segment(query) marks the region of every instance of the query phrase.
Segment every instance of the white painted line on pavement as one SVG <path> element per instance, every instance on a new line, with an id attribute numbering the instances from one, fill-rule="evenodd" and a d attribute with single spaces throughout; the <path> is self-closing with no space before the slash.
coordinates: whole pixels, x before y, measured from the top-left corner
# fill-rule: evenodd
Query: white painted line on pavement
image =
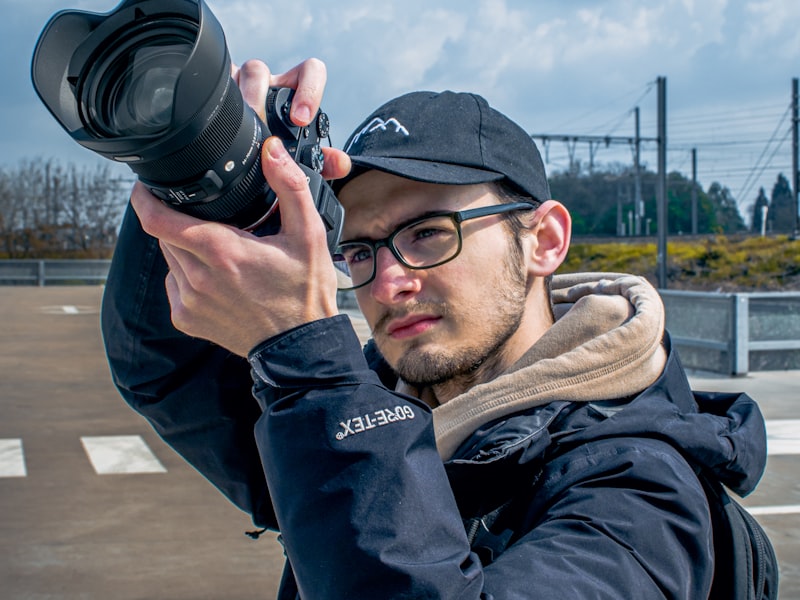
<path id="1" fill-rule="evenodd" d="M 99 311 L 97 307 L 78 305 L 50 305 L 39 307 L 42 313 L 54 315 L 76 315 L 95 314 Z"/>
<path id="2" fill-rule="evenodd" d="M 766 420 L 767 438 L 767 447 L 769 455 L 796 455 L 800 454 L 800 419 L 778 419 L 778 420 Z"/>
<path id="3" fill-rule="evenodd" d="M 87 436 L 81 437 L 81 441 L 88 456 L 97 474 L 163 473 L 167 471 L 147 445 L 141 436 L 137 435 L 127 436 Z"/>
<path id="4" fill-rule="evenodd" d="M 0 439 L 0 477 L 25 477 L 27 474 L 22 443 L 22 439 Z"/>
<path id="5" fill-rule="evenodd" d="M 774 506 L 762 506 L 744 507 L 748 512 L 754 516 L 769 515 L 779 515 L 796 514 L 800 513 L 800 505 L 778 505 Z"/>

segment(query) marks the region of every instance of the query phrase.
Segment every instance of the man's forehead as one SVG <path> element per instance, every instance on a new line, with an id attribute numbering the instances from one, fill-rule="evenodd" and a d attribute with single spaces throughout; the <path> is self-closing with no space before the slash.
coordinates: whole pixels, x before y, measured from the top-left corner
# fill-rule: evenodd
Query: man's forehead
<path id="1" fill-rule="evenodd" d="M 435 211 L 461 210 L 488 193 L 490 189 L 487 184 L 470 185 L 466 186 L 434 184 L 416 181 L 377 171 L 369 171 L 348 183 L 339 193 L 339 198 L 345 209 L 344 238 L 369 237 L 379 234 L 386 235 L 399 224 L 423 214 Z"/>

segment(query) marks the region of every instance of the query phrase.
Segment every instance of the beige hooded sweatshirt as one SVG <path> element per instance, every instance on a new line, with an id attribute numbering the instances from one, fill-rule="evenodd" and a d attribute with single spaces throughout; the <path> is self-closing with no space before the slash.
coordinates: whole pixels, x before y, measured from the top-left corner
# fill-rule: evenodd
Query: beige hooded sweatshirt
<path id="1" fill-rule="evenodd" d="M 433 410 L 437 445 L 443 460 L 449 459 L 458 447 L 480 426 L 502 417 L 554 401 L 590 401 L 620 399 L 639 393 L 653 383 L 661 373 L 666 363 L 666 352 L 662 345 L 664 329 L 664 308 L 658 292 L 643 278 L 631 275 L 607 273 L 583 273 L 554 276 L 552 294 L 556 322 L 529 350 L 523 357 L 502 375 L 488 382 L 478 385 Z"/>

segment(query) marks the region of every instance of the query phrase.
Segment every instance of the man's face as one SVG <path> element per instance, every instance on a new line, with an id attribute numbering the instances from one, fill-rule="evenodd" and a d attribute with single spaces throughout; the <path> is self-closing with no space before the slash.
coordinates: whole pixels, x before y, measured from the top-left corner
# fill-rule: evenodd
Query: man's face
<path id="1" fill-rule="evenodd" d="M 478 371 L 486 369 L 490 372 L 504 369 L 528 347 L 517 330 L 525 312 L 527 276 L 522 255 L 502 216 L 494 215 L 463 222 L 463 250 L 454 260 L 431 269 L 411 270 L 399 263 L 386 247 L 377 252 L 375 280 L 355 291 L 360 307 L 373 332 L 374 339 L 385 359 L 405 381 L 418 386 L 440 384 L 461 377 L 468 379 Z M 448 186 L 416 182 L 377 171 L 370 171 L 347 184 L 338 196 L 347 211 L 342 240 L 384 238 L 405 222 L 433 211 L 456 211 L 500 203 L 488 185 Z"/>

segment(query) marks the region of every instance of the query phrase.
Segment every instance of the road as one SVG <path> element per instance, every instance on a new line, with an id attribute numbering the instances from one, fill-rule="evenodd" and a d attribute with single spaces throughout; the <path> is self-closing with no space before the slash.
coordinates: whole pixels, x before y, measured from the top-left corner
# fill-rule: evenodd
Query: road
<path id="1" fill-rule="evenodd" d="M 98 322 L 102 287 L 0 287 L 0 598 L 13 600 L 78 599 L 144 599 L 177 600 L 274 598 L 284 557 L 280 545 L 270 533 L 255 542 L 243 533 L 254 528 L 248 519 L 159 439 L 146 423 L 126 406 L 112 385 L 103 354 Z M 800 598 L 800 492 L 797 467 L 800 450 L 800 401 L 797 397 L 800 372 L 775 372 L 734 379 L 694 376 L 695 388 L 747 391 L 757 399 L 769 421 L 771 453 L 766 474 L 757 492 L 743 501 L 765 527 L 776 545 L 782 569 L 782 599 Z M 364 324 L 354 317 L 360 335 L 367 334 Z"/>

